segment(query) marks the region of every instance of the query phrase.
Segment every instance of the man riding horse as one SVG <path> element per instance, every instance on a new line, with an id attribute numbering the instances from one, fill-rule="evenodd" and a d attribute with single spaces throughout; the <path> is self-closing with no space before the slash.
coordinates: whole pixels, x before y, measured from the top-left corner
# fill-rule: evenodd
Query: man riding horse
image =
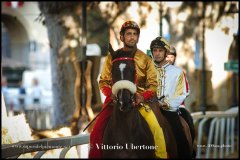
<path id="1" fill-rule="evenodd" d="M 180 117 L 181 113 L 179 110 L 179 107 L 185 99 L 187 95 L 185 84 L 184 71 L 180 68 L 170 64 L 166 59 L 167 53 L 170 52 L 170 46 L 167 41 L 167 40 L 162 37 L 157 37 L 151 42 L 150 47 L 152 55 L 151 54 L 156 69 L 158 74 L 158 83 L 157 96 L 159 100 L 161 106 L 161 111 L 168 121 L 172 127 L 173 133 L 175 133 L 176 143 L 177 141 L 178 155 L 179 158 L 187 158 L 189 155 L 188 151 L 192 146 L 192 138 L 188 139 L 187 138 L 182 125 L 185 121 Z M 185 110 L 180 110 L 187 116 L 191 115 Z M 183 117 L 187 120 L 190 119 L 191 122 L 191 117 Z M 189 129 L 189 125 L 185 125 Z M 192 137 L 193 135 L 195 133 L 192 133 Z"/>
<path id="2" fill-rule="evenodd" d="M 134 56 L 133 57 L 135 64 L 136 73 L 135 78 L 135 84 L 137 88 L 136 93 L 136 99 L 135 106 L 145 105 L 145 107 L 150 107 L 143 103 L 149 100 L 156 96 L 157 84 L 157 74 L 153 63 L 151 59 L 145 53 L 138 49 L 136 44 L 138 43 L 140 33 L 140 29 L 136 22 L 132 21 L 127 21 L 122 25 L 120 33 L 120 39 L 124 44 L 123 48 L 120 49 L 116 52 L 123 52 L 126 54 L 130 54 L 134 52 Z M 90 146 L 89 158 L 102 158 L 102 149 L 98 146 L 101 146 L 103 142 L 104 129 L 112 113 L 113 109 L 113 105 L 115 97 L 112 92 L 112 86 L 115 84 L 112 84 L 111 67 L 112 69 L 112 55 L 108 54 L 105 60 L 101 74 L 99 84 L 100 89 L 106 97 L 105 101 L 103 105 L 101 114 L 97 119 L 93 129 L 90 135 Z M 151 110 L 147 112 L 143 107 L 140 107 L 139 111 L 148 123 L 154 138 L 156 148 L 155 152 L 156 158 L 167 158 L 166 146 L 164 137 L 162 129 L 159 124 L 154 114 Z"/>

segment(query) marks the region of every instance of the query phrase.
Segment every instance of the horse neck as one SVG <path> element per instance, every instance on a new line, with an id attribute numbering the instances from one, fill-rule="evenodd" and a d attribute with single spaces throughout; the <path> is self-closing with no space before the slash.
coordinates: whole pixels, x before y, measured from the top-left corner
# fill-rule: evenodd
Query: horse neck
<path id="1" fill-rule="evenodd" d="M 138 120 L 140 115 L 139 111 L 135 108 L 132 109 L 128 112 L 123 112 L 118 109 L 116 108 L 118 107 L 114 107 L 114 108 L 113 112 L 112 117 L 114 120 L 117 126 L 118 125 L 122 125 L 129 129 L 130 130 L 137 128 L 138 128 L 139 122 Z"/>

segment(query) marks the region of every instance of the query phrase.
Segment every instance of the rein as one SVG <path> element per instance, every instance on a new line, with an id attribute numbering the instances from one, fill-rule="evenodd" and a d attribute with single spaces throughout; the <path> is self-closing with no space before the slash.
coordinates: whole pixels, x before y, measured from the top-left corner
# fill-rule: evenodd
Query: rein
<path id="1" fill-rule="evenodd" d="M 117 61 L 126 60 L 130 60 L 134 61 L 134 58 L 124 57 L 119 58 L 115 59 L 111 62 L 113 63 Z"/>
<path id="2" fill-rule="evenodd" d="M 83 133 L 96 119 L 107 107 L 107 104 L 95 117 L 92 121 L 88 123 L 88 125 L 83 129 Z"/>

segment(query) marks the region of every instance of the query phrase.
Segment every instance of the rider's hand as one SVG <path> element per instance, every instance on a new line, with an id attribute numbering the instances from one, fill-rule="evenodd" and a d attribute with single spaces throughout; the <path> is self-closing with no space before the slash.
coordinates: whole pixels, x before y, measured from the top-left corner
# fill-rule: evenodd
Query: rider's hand
<path id="1" fill-rule="evenodd" d="M 169 110 L 170 108 L 170 106 L 165 102 L 158 102 L 160 103 L 160 107 L 165 110 Z"/>
<path id="2" fill-rule="evenodd" d="M 144 102 L 144 98 L 141 94 L 137 93 L 136 94 L 136 105 L 138 105 L 143 102 Z"/>
<path id="3" fill-rule="evenodd" d="M 117 97 L 113 94 L 111 94 L 111 98 L 115 104 L 117 101 Z"/>

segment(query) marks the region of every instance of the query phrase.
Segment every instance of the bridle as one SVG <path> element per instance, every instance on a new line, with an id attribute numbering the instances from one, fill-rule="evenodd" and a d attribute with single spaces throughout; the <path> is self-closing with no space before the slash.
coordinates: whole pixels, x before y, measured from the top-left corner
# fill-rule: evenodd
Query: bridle
<path id="1" fill-rule="evenodd" d="M 89 121 L 89 124 L 83 129 L 83 133 L 96 119 L 107 107 L 104 107 L 95 117 L 90 123 Z M 126 57 L 120 57 L 122 58 L 117 58 L 112 61 L 112 64 L 117 61 L 128 60 L 130 60 L 134 62 L 134 58 Z M 135 95 L 137 94 L 132 94 L 131 98 L 129 99 L 133 102 L 135 102 Z M 134 84 L 136 84 L 136 74 L 134 76 L 135 76 L 134 79 Z M 121 108 L 119 109 L 122 111 L 123 111 Z M 117 101 L 119 102 L 118 98 Z M 135 74 L 136 72 L 136 71 L 135 69 Z M 113 85 L 113 82 L 112 83 Z"/>
<path id="2" fill-rule="evenodd" d="M 112 61 L 112 66 L 113 64 L 114 63 L 118 61 L 127 61 L 125 60 L 133 61 L 134 63 L 134 58 L 126 57 L 119 57 L 121 58 L 117 58 Z M 124 103 L 122 101 L 122 96 L 118 97 L 119 96 L 115 95 L 116 97 L 115 103 L 118 102 L 120 104 Z M 137 93 L 133 93 L 130 91 L 132 93 L 130 99 L 130 100 L 133 104 L 135 101 L 135 94 Z M 134 66 L 135 73 L 134 77 L 134 81 L 133 84 L 136 85 L 136 71 Z M 119 81 L 115 82 L 112 81 L 112 83 L 113 85 L 117 83 Z M 120 106 L 120 110 L 123 111 L 121 108 Z M 123 87 L 122 89 L 124 89 Z"/>
<path id="3" fill-rule="evenodd" d="M 112 64 L 115 62 L 119 61 L 130 60 L 134 62 L 135 65 L 135 63 L 134 58 L 126 57 L 119 57 L 121 58 L 117 58 L 112 61 Z M 134 82 L 132 83 L 136 84 L 136 75 L 135 73 L 134 77 L 135 75 L 134 80 Z M 135 72 L 136 73 L 136 69 Z M 135 69 L 135 68 L 134 67 L 134 69 Z M 112 83 L 113 85 L 113 82 Z"/>
<path id="4" fill-rule="evenodd" d="M 120 109 L 120 111 L 124 112 L 122 98 L 122 94 L 119 95 L 121 95 L 119 99 L 117 95 L 116 98 L 116 104 L 117 102 L 121 105 L 119 109 Z M 135 101 L 135 94 L 132 94 L 128 103 L 134 103 Z M 131 108 L 133 108 L 132 106 Z M 122 93 L 122 90 L 121 91 Z"/>
<path id="5" fill-rule="evenodd" d="M 119 57 L 121 58 L 117 58 L 112 61 L 112 63 L 116 62 L 117 61 L 126 60 L 130 60 L 134 61 L 134 58 L 126 57 Z"/>

